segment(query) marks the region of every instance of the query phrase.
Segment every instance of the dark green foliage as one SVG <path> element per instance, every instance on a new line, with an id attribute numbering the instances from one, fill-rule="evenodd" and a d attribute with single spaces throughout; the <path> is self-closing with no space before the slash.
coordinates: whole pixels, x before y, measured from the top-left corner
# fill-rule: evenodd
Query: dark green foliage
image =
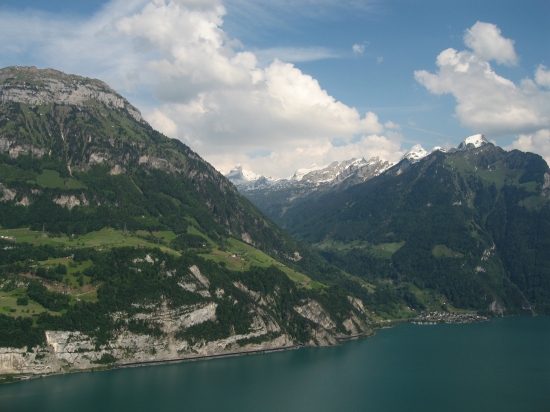
<path id="1" fill-rule="evenodd" d="M 54 268 L 52 268 L 38 267 L 35 272 L 35 275 L 42 278 L 49 280 L 58 281 L 62 281 L 63 277 L 63 275 L 58 272 L 58 267 Z M 60 266 L 64 267 L 63 265 Z M 65 270 L 66 272 L 66 267 Z"/>
<path id="2" fill-rule="evenodd" d="M 104 353 L 100 359 L 92 362 L 92 363 L 97 364 L 105 365 L 106 364 L 111 364 L 115 362 L 116 362 L 117 359 L 112 355 L 107 353 Z"/>
<path id="3" fill-rule="evenodd" d="M 48 245 L 35 246 L 28 243 L 20 242 L 16 243 L 0 239 L 0 264 L 14 263 L 31 259 L 35 261 L 43 261 L 52 258 L 56 258 L 65 257 L 68 253 L 61 248 Z"/>
<path id="4" fill-rule="evenodd" d="M 516 151 L 506 152 L 495 146 L 486 146 L 482 149 L 446 155 L 438 151 L 414 165 L 404 162 L 382 175 L 348 189 L 335 196 L 328 194 L 300 204 L 289 210 L 284 217 L 285 226 L 301 238 L 312 243 L 322 242 L 329 238 L 344 244 L 359 240 L 371 244 L 405 242 L 388 260 L 379 258 L 368 248 L 353 248 L 344 250 L 325 248 L 319 251 L 328 261 L 355 275 L 372 282 L 380 278 L 409 281 L 422 288 L 430 288 L 447 297 L 454 306 L 484 311 L 494 299 L 505 305 L 509 314 L 523 313 L 533 302 L 537 313 L 550 313 L 550 256 L 547 252 L 550 245 L 550 208 L 545 198 L 540 196 L 548 167 L 540 156 Z M 384 301 L 405 301 L 409 307 L 418 307 L 409 294 L 397 292 L 390 300 L 376 298 L 379 304 L 385 305 Z M 448 252 L 438 257 L 433 252 L 437 246 Z"/>
<path id="5" fill-rule="evenodd" d="M 379 258 L 373 255 L 370 251 L 358 248 L 353 248 L 346 252 L 333 249 L 319 250 L 320 255 L 326 259 L 330 263 L 345 270 L 348 273 L 362 278 L 368 281 L 372 281 L 379 278 L 396 278 L 397 274 L 389 259 Z"/>
<path id="6" fill-rule="evenodd" d="M 32 327 L 33 321 L 29 318 L 23 318 L 21 317 L 15 318 L 0 314 L 0 347 L 10 347 L 21 348 L 25 346 L 29 348 L 44 344 L 46 342 L 44 330 L 41 328 Z"/>
<path id="7" fill-rule="evenodd" d="M 35 280 L 31 280 L 27 288 L 27 296 L 31 299 L 39 303 L 46 308 L 55 311 L 59 311 L 67 308 L 70 301 L 70 297 L 56 292 L 51 292 L 46 289 L 40 282 Z"/>
<path id="8" fill-rule="evenodd" d="M 162 336 L 162 332 L 158 326 L 150 322 L 143 320 L 139 319 L 137 320 L 133 319 L 128 322 L 127 327 L 130 332 L 138 334 L 142 334 L 149 335 L 157 337 Z"/>
<path id="9" fill-rule="evenodd" d="M 17 305 L 22 306 L 28 306 L 28 298 L 26 297 L 18 297 L 16 301 Z"/>

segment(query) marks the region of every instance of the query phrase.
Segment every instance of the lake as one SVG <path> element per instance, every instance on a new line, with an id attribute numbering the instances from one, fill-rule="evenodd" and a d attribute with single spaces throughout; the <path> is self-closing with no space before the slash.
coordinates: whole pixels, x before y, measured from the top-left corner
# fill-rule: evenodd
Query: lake
<path id="1" fill-rule="evenodd" d="M 550 411 L 550 316 L 500 318 L 482 323 L 458 325 L 422 325 L 404 324 L 391 329 L 381 330 L 372 338 L 348 342 L 339 347 L 309 348 L 283 352 L 212 360 L 56 376 L 0 386 L 0 411 L 77 411 L 399 411 Z"/>

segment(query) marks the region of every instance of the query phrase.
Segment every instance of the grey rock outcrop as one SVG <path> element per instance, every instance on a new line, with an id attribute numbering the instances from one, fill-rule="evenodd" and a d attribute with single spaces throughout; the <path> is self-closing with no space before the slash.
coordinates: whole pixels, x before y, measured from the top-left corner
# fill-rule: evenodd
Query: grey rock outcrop
<path id="1" fill-rule="evenodd" d="M 24 103 L 32 106 L 55 103 L 56 104 L 81 106 L 90 101 L 100 102 L 111 108 L 124 109 L 135 119 L 139 122 L 143 121 L 140 111 L 131 105 L 121 96 L 101 81 L 67 74 L 51 69 L 39 70 L 35 67 L 9 67 L 0 70 L 0 100 L 2 104 L 10 102 Z M 24 80 L 23 86 L 19 82 L 12 84 L 2 82 L 13 77 L 16 79 L 21 76 Z"/>

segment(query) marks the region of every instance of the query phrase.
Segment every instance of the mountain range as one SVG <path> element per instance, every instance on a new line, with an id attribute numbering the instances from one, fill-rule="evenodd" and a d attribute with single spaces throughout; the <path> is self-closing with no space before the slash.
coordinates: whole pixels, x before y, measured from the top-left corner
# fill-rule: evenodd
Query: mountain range
<path id="1" fill-rule="evenodd" d="M 277 222 L 282 223 L 282 216 L 296 204 L 324 193 L 334 193 L 364 182 L 385 172 L 397 164 L 377 157 L 372 157 L 368 161 L 364 158 L 358 159 L 354 158 L 344 161 L 335 161 L 326 166 L 318 166 L 314 164 L 308 168 L 298 169 L 291 177 L 284 179 L 266 177 L 244 169 L 240 164 L 225 175 L 239 190 L 265 213 Z M 482 134 L 478 134 L 466 138 L 458 147 L 446 150 L 441 147 L 434 147 L 429 153 L 419 144 L 415 145 L 401 157 L 400 162 L 404 160 L 414 163 L 437 151 L 449 153 L 480 147 L 489 143 Z"/>
<path id="2" fill-rule="evenodd" d="M 550 260 L 546 252 L 550 241 L 550 177 L 548 165 L 539 155 L 512 150 L 508 152 L 488 142 L 480 134 L 466 138 L 457 149 L 405 156 L 399 163 L 373 178 L 339 191 L 337 197 L 331 190 L 310 195 L 303 201 L 295 203 L 282 214 L 273 217 L 297 238 L 313 246 L 329 261 L 349 273 L 371 282 L 383 278 L 394 284 L 406 283 L 441 294 L 447 307 L 476 309 L 481 312 L 488 309 L 499 314 L 550 313 Z"/>
<path id="3" fill-rule="evenodd" d="M 355 159 L 297 170 L 288 180 L 259 176 L 238 166 L 225 177 L 183 143 L 154 131 L 134 106 L 102 81 L 33 67 L 9 67 L 0 70 L 0 283 L 2 306 L 0 313 L 0 376 L 42 374 L 266 350 L 336 344 L 343 339 L 368 335 L 377 327 L 421 317 L 423 313 L 453 314 L 456 321 L 484 316 L 550 313 L 550 172 L 547 164 L 539 155 L 500 149 L 479 134 L 466 138 L 457 149 L 427 151 L 417 144 L 395 164 L 379 158 Z"/>

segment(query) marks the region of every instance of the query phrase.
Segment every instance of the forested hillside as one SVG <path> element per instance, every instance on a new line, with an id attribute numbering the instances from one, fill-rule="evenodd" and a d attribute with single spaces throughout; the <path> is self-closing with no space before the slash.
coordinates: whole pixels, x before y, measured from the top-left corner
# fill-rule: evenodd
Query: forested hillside
<path id="1" fill-rule="evenodd" d="M 370 281 L 380 278 L 411 283 L 420 288 L 429 288 L 441 294 L 456 307 L 511 314 L 532 313 L 550 313 L 550 256 L 547 252 L 550 240 L 550 206 L 548 202 L 549 177 L 547 164 L 540 156 L 515 150 L 508 152 L 491 144 L 476 148 L 466 148 L 448 153 L 437 151 L 415 163 L 405 160 L 380 176 L 348 189 L 337 196 L 326 195 L 291 208 L 283 218 L 285 227 L 298 238 L 315 246 L 326 259 L 350 273 Z"/>
<path id="2" fill-rule="evenodd" d="M 13 67 L 0 70 L 0 287 L 2 291 L 0 373 L 44 373 L 46 365 L 50 371 L 90 368 L 107 363 L 165 359 L 302 344 L 315 345 L 335 344 L 339 338 L 370 333 L 371 313 L 379 306 L 376 294 L 289 236 L 242 196 L 226 178 L 181 142 L 165 137 L 147 125 L 136 108 L 99 80 L 83 78 L 48 69 Z M 405 302 L 398 296 L 391 303 L 397 307 Z"/>

